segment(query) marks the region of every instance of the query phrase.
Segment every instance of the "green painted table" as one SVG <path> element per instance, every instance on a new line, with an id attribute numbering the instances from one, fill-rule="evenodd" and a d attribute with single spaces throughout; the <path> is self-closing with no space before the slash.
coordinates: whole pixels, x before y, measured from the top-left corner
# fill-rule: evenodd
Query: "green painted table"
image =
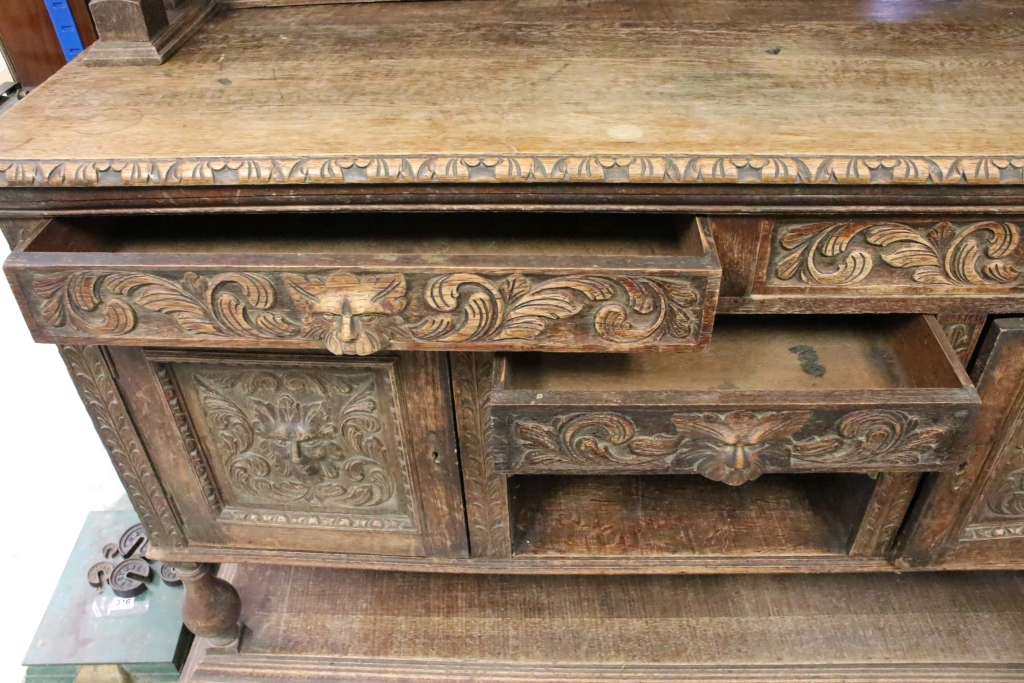
<path id="1" fill-rule="evenodd" d="M 108 585 L 99 591 L 88 583 L 87 574 L 91 566 L 103 560 L 103 545 L 117 542 L 124 530 L 140 522 L 133 510 L 90 512 L 23 662 L 28 667 L 26 683 L 70 683 L 76 680 L 125 680 L 144 683 L 163 683 L 177 680 L 191 641 L 191 635 L 183 626 L 181 615 L 183 588 L 166 584 L 159 577 L 159 563 L 153 563 L 154 576 L 146 591 L 131 601 L 119 600 Z"/>

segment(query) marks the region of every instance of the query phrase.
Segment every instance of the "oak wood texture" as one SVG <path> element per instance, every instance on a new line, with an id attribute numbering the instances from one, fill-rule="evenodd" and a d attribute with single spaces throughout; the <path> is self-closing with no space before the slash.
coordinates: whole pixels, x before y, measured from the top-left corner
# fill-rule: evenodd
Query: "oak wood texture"
<path id="1" fill-rule="evenodd" d="M 153 218 L 145 228 L 133 220 L 55 219 L 4 263 L 38 341 L 203 347 L 326 348 L 336 354 L 366 355 L 385 349 L 623 351 L 669 348 L 704 348 L 709 343 L 721 271 L 706 221 L 678 216 L 623 214 L 551 214 L 525 222 L 515 214 L 473 214 L 456 217 L 369 214 L 360 218 L 305 215 L 282 217 L 226 217 L 193 226 L 177 218 Z"/>
<path id="2" fill-rule="evenodd" d="M 122 65 L 141 66 L 161 64 L 193 34 L 217 9 L 217 0 L 179 0 L 168 5 L 164 0 L 92 0 L 89 7 L 99 39 L 83 54 L 80 63 L 87 66 L 117 66 Z"/>
<path id="3" fill-rule="evenodd" d="M 722 311 L 770 313 L 799 309 L 803 312 L 879 313 L 928 310 L 964 314 L 963 303 L 965 297 L 992 312 L 1012 312 L 1020 310 L 1021 278 L 1024 268 L 1021 220 L 1012 216 L 860 216 L 844 215 L 749 217 L 724 216 L 711 219 L 712 230 L 718 237 L 726 279 L 721 302 Z"/>
<path id="4" fill-rule="evenodd" d="M 180 185 L 381 182 L 565 182 L 905 184 L 1024 183 L 1024 150 L 1020 149 L 1017 106 L 1024 49 L 1018 39 L 1022 18 L 1012 3 L 978 0 L 953 5 L 927 2 L 896 16 L 867 1 L 737 4 L 729 0 L 692 4 L 596 0 L 583 4 L 546 0 L 495 3 L 462 1 L 328 5 L 223 11 L 209 21 L 161 70 L 124 66 L 97 70 L 75 63 L 0 120 L 0 156 L 6 183 L 23 185 Z"/>
<path id="5" fill-rule="evenodd" d="M 407 354 L 343 360 L 328 356 L 150 351 L 110 348 L 126 402 L 152 450 L 162 482 L 176 502 L 189 544 L 401 556 L 467 556 L 467 543 L 451 414 L 446 358 L 439 354 Z"/>
<path id="6" fill-rule="evenodd" d="M 230 683 L 238 681 L 501 681 L 726 681 L 832 682 L 847 681 L 976 682 L 1015 681 L 1024 675 L 1024 592 L 1019 573 L 724 577 L 464 577 L 241 566 L 233 579 L 243 599 L 243 619 L 250 630 L 237 655 L 195 653 L 185 683 Z"/>
<path id="7" fill-rule="evenodd" d="M 944 564 L 957 565 L 1024 566 L 1024 491 L 1020 445 L 1024 410 L 1024 318 L 995 318 L 982 340 L 972 371 L 982 402 L 977 421 L 961 440 L 961 464 L 955 472 L 931 477 L 926 482 L 925 492 L 912 512 L 899 544 L 899 563 L 918 566 Z"/>
<path id="8" fill-rule="evenodd" d="M 175 570 L 185 587 L 186 595 L 182 607 L 183 620 L 187 628 L 198 637 L 207 640 L 209 648 L 227 648 L 234 645 L 236 652 L 242 629 L 239 619 L 241 612 L 240 596 L 229 582 L 216 574 L 215 569 L 209 565 L 184 563 L 175 565 Z"/>
<path id="9" fill-rule="evenodd" d="M 733 316 L 720 318 L 710 349 L 704 354 L 647 354 L 570 356 L 557 354 L 501 355 L 491 398 L 497 471 L 507 473 L 619 474 L 658 473 L 694 473 L 733 485 L 741 485 L 767 472 L 897 472 L 951 469 L 958 464 L 950 449 L 952 439 L 969 420 L 978 402 L 977 394 L 933 317 L 806 317 Z"/>
<path id="10" fill-rule="evenodd" d="M 985 313 L 976 313 L 946 314 L 941 314 L 936 317 L 938 322 L 965 369 L 969 368 L 976 348 L 989 317 Z"/>
<path id="11" fill-rule="evenodd" d="M 866 475 L 795 475 L 769 475 L 742 487 L 732 488 L 693 475 L 627 476 L 513 476 L 508 481 L 513 530 L 513 555 L 574 556 L 813 555 L 846 555 L 874 484 Z"/>
<path id="12" fill-rule="evenodd" d="M 506 477 L 495 470 L 493 423 L 491 412 L 491 395 L 494 385 L 494 354 L 453 352 L 449 354 L 464 496 L 472 557 L 508 558 L 511 553 L 511 543 L 507 484 Z"/>
<path id="13" fill-rule="evenodd" d="M 884 472 L 877 475 L 876 482 L 854 538 L 847 553 L 852 557 L 864 557 L 885 556 L 891 548 L 919 486 L 921 475 L 917 473 L 898 473 Z"/>

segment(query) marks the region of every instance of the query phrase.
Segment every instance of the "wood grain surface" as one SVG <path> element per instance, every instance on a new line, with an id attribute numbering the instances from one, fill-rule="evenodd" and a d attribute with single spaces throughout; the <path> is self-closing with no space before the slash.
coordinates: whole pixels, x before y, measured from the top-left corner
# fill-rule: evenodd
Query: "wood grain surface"
<path id="1" fill-rule="evenodd" d="M 1015 3 L 989 0 L 892 6 L 865 1 L 739 3 L 731 0 L 700 3 L 531 0 L 496 2 L 454 1 L 221 10 L 164 66 L 91 69 L 74 63 L 0 119 L 0 156 L 8 184 L 211 184 L 421 181 L 578 181 L 838 183 L 1024 183 L 1024 153 L 1019 124 L 1024 17 Z"/>
<path id="2" fill-rule="evenodd" d="M 1018 573 L 720 577 L 461 577 L 242 566 L 233 579 L 243 598 L 243 619 L 249 629 L 239 655 L 205 657 L 190 669 L 189 683 L 295 680 L 483 681 L 504 680 L 585 681 L 996 681 L 1019 680 L 1024 670 L 1024 586 Z"/>

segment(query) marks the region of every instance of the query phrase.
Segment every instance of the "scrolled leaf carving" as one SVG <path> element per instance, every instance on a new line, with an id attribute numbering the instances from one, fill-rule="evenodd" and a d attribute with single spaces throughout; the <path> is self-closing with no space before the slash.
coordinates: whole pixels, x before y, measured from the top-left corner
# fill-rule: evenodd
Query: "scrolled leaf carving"
<path id="1" fill-rule="evenodd" d="M 857 465 L 880 460 L 897 466 L 912 466 L 933 462 L 936 448 L 949 433 L 948 427 L 922 425 L 921 419 L 903 411 L 878 409 L 857 411 L 844 416 L 836 425 L 836 434 L 794 442 L 791 457 L 792 463 L 809 466 L 838 465 Z"/>
<path id="2" fill-rule="evenodd" d="M 583 467 L 593 471 L 621 472 L 642 471 L 693 472 L 734 486 L 753 480 L 768 471 L 809 470 L 834 470 L 866 466 L 912 468 L 935 464 L 935 450 L 949 431 L 947 427 L 922 425 L 921 419 L 899 410 L 863 410 L 845 414 L 825 433 L 798 439 L 796 435 L 811 428 L 812 411 L 735 411 L 678 413 L 671 416 L 674 432 L 638 436 L 635 420 L 616 412 L 570 413 L 557 416 L 546 422 L 520 418 L 513 421 L 512 430 L 519 459 L 512 469 L 527 471 L 568 471 Z"/>
<path id="3" fill-rule="evenodd" d="M 523 340 L 535 339 L 545 332 L 550 322 L 575 317 L 583 311 L 586 302 L 609 302 L 593 311 L 594 332 L 606 341 L 619 344 L 632 344 L 658 339 L 665 335 L 680 339 L 689 339 L 695 335 L 695 320 L 699 318 L 699 296 L 688 282 L 664 278 L 613 276 L 572 276 L 533 281 L 521 274 L 510 275 L 499 283 L 473 274 L 453 274 L 434 278 L 428 283 L 424 296 L 426 304 L 441 314 L 426 316 L 410 327 L 414 338 L 447 342 Z M 621 291 L 626 304 L 610 301 Z"/>
<path id="4" fill-rule="evenodd" d="M 302 399 L 284 388 L 304 390 L 303 395 L 332 393 L 318 379 L 293 372 L 283 379 L 267 371 L 255 371 L 241 378 L 233 377 L 225 381 L 241 387 L 260 388 L 273 393 L 273 399 L 258 398 L 247 392 L 244 404 L 229 398 L 213 380 L 196 377 L 195 385 L 206 422 L 210 426 L 233 485 L 256 500 L 283 503 L 302 502 L 316 509 L 326 504 L 348 508 L 373 508 L 392 501 L 397 491 L 394 479 L 383 463 L 385 447 L 380 435 L 383 426 L 374 392 L 375 380 L 370 378 L 354 389 L 344 388 L 347 397 L 339 408 L 331 407 L 336 401 Z"/>
<path id="5" fill-rule="evenodd" d="M 136 307 L 169 316 L 179 328 L 191 334 L 219 337 L 284 338 L 297 335 L 299 326 L 268 310 L 274 306 L 276 293 L 270 279 L 258 274 L 226 273 L 209 280 L 193 273 L 186 273 L 180 282 L 151 274 L 135 272 L 82 272 L 40 275 L 33 280 L 34 291 L 44 302 L 40 310 L 45 321 L 52 327 L 68 326 L 76 330 L 87 330 L 97 334 L 117 336 L 128 334 L 135 329 L 138 319 Z"/>
<path id="6" fill-rule="evenodd" d="M 925 228 L 900 223 L 844 222 L 827 222 L 785 227 L 777 241 L 778 254 L 773 257 L 775 278 L 785 281 L 797 279 L 808 285 L 843 286 L 870 284 L 877 271 L 875 256 L 895 273 L 906 273 L 913 284 L 949 287 L 1007 287 L 1018 283 L 1023 267 L 1020 252 L 1021 230 L 1017 224 L 1009 222 L 983 221 L 957 226 L 944 221 Z"/>
<path id="7" fill-rule="evenodd" d="M 32 280 L 40 321 L 53 328 L 66 328 L 96 336 L 168 336 L 167 319 L 188 339 L 254 339 L 283 340 L 302 346 L 321 344 L 334 354 L 368 355 L 401 343 L 404 347 L 457 345 L 495 347 L 537 340 L 567 344 L 596 339 L 614 346 L 652 343 L 666 337 L 683 344 L 697 344 L 703 318 L 701 284 L 692 279 L 645 276 L 540 275 L 516 273 L 495 277 L 459 272 L 435 276 L 397 273 L 365 274 L 336 270 L 319 273 L 217 273 L 206 276 L 188 271 L 178 279 L 144 272 L 92 271 L 36 275 Z"/>

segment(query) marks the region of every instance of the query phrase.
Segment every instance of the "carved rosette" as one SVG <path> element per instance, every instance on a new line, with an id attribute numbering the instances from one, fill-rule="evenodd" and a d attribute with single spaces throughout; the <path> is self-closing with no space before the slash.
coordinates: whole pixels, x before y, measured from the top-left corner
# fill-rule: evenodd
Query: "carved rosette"
<path id="1" fill-rule="evenodd" d="M 415 287 L 402 273 L 358 274 L 340 270 L 321 274 L 221 273 L 211 278 L 190 272 L 178 279 L 145 273 L 81 271 L 36 275 L 31 286 L 39 300 L 38 319 L 48 327 L 113 338 L 132 335 L 179 336 L 200 345 L 204 339 L 254 339 L 320 343 L 334 354 L 366 355 L 389 348 L 395 340 L 408 348 L 423 345 L 483 345 L 498 348 L 525 341 L 544 341 L 557 326 L 565 344 L 590 341 L 619 346 L 650 344 L 666 338 L 683 345 L 696 345 L 703 319 L 702 294 L 690 280 L 643 276 L 529 276 L 519 273 L 494 278 L 462 272 L 427 278 Z M 146 330 L 140 330 L 143 311 L 157 315 Z"/>
<path id="2" fill-rule="evenodd" d="M 1005 288 L 1018 286 L 1024 266 L 1024 255 L 1020 250 L 1021 230 L 1017 223 L 986 221 L 957 225 L 944 221 L 928 227 L 890 222 L 881 223 L 848 221 L 782 226 L 773 238 L 774 244 L 769 271 L 769 282 L 777 284 L 795 282 L 805 286 L 851 287 L 889 284 L 946 288 Z"/>
<path id="3" fill-rule="evenodd" d="M 518 461 L 511 463 L 513 471 L 544 472 L 599 471 L 658 471 L 697 474 L 735 486 L 753 480 L 767 471 L 835 471 L 849 467 L 912 468 L 935 464 L 935 450 L 949 432 L 947 427 L 930 425 L 904 411 L 876 409 L 851 412 L 838 419 L 828 433 L 798 439 L 794 436 L 806 428 L 814 415 L 809 411 L 750 411 L 676 413 L 671 418 L 675 432 L 649 436 L 639 435 L 633 419 L 614 412 L 564 414 L 545 422 L 517 418 L 511 425 Z"/>

